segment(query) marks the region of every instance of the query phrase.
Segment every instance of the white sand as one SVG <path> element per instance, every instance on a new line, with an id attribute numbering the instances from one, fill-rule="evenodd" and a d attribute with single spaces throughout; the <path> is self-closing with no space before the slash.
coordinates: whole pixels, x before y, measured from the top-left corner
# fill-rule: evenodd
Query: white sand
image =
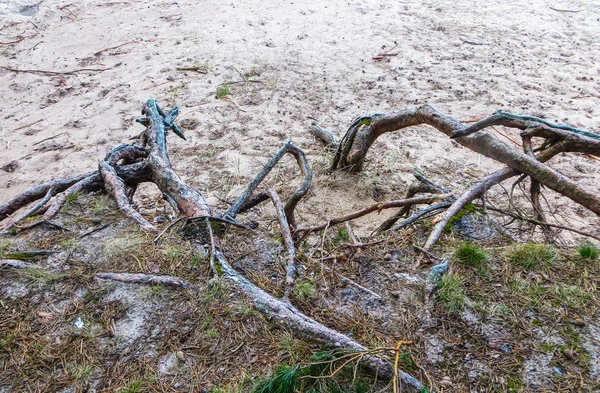
<path id="1" fill-rule="evenodd" d="M 318 169 L 327 163 L 320 147 L 306 131 L 311 117 L 340 134 L 356 116 L 378 112 L 383 113 L 427 103 L 461 120 L 486 117 L 498 109 L 529 114 L 591 130 L 600 131 L 600 3 L 592 1 L 398 1 L 394 2 L 358 1 L 168 1 L 41 1 L 36 9 L 33 2 L 0 0 L 0 42 L 7 43 L 25 37 L 16 44 L 0 44 L 0 66 L 63 72 L 84 68 L 109 70 L 64 76 L 0 71 L 0 167 L 16 159 L 20 166 L 13 172 L 0 171 L 0 202 L 42 181 L 77 174 L 94 168 L 107 151 L 143 130 L 134 122 L 144 101 L 154 96 L 165 108 L 177 103 L 181 108 L 180 120 L 193 120 L 200 125 L 194 130 L 186 130 L 188 142 L 173 137 L 169 139 L 174 165 L 184 178 L 212 198 L 235 193 L 288 137 L 305 150 Z M 447 187 L 464 186 L 501 166 L 456 145 L 436 130 L 420 127 L 380 138 L 363 177 L 317 175 L 312 203 L 322 205 L 327 216 L 371 203 L 370 189 L 381 186 L 387 199 L 403 194 L 415 166 L 422 168 Z M 599 161 L 571 154 L 555 159 L 555 167 L 594 190 L 599 190 Z M 584 225 L 600 225 L 596 216 L 560 199 L 561 212 L 575 213 Z M 262 83 L 231 84 L 233 102 L 214 98 L 217 85 L 242 81 L 241 73 Z M 398 54 L 377 62 L 371 57 L 388 50 Z M 176 69 L 200 65 L 207 68 L 206 74 Z M 518 133 L 504 130 L 517 141 Z M 332 199 L 330 193 L 345 190 Z"/>

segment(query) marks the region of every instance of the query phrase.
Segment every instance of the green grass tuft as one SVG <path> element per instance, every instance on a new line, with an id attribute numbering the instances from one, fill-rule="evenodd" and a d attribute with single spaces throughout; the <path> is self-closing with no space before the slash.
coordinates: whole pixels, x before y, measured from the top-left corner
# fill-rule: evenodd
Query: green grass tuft
<path id="1" fill-rule="evenodd" d="M 231 90 L 228 84 L 226 83 L 223 84 L 217 87 L 216 91 L 216 95 L 218 99 L 222 99 L 232 94 Z"/>
<path id="2" fill-rule="evenodd" d="M 595 246 L 591 244 L 582 244 L 577 250 L 578 253 L 580 257 L 585 259 L 594 260 L 598 259 L 599 253 L 598 248 Z"/>
<path id="3" fill-rule="evenodd" d="M 442 276 L 438 284 L 437 297 L 438 302 L 450 311 L 455 312 L 461 311 L 464 307 L 466 300 L 466 291 L 461 279 L 457 274 L 449 273 L 443 276 Z"/>
<path id="4" fill-rule="evenodd" d="M 524 244 L 512 250 L 508 256 L 510 262 L 514 265 L 523 267 L 527 269 L 532 269 L 542 265 L 546 265 L 554 259 L 556 254 L 552 246 L 545 244 Z"/>
<path id="5" fill-rule="evenodd" d="M 252 391 L 252 393 L 295 393 L 295 386 L 298 380 L 300 368 L 300 366 L 291 367 L 286 365 L 281 365 L 273 377 L 262 380 L 256 385 Z"/>
<path id="6" fill-rule="evenodd" d="M 300 301 L 306 301 L 310 299 L 315 297 L 316 291 L 314 286 L 311 282 L 307 281 L 301 281 L 296 283 L 292 292 L 294 298 Z"/>
<path id="7" fill-rule="evenodd" d="M 486 251 L 479 247 L 470 243 L 466 243 L 458 247 L 454 254 L 455 259 L 461 264 L 467 266 L 475 268 L 479 273 L 481 275 L 485 275 L 486 269 L 486 263 L 488 259 L 488 255 Z"/>
<path id="8" fill-rule="evenodd" d="M 136 380 L 127 384 L 127 386 L 123 389 L 121 389 L 117 392 L 122 393 L 136 393 L 140 391 L 142 387 L 142 382 L 138 380 Z"/>

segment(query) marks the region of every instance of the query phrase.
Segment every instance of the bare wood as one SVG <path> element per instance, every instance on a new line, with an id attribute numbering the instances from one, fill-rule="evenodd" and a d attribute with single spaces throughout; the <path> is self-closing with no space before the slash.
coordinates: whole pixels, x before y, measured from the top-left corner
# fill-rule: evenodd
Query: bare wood
<path id="1" fill-rule="evenodd" d="M 322 128 L 315 124 L 314 124 L 309 127 L 309 132 L 325 145 L 326 148 L 337 149 L 339 142 L 333 133 L 329 131 Z"/>
<path id="2" fill-rule="evenodd" d="M 282 242 L 287 251 L 287 262 L 285 267 L 286 273 L 286 279 L 284 297 L 288 299 L 294 287 L 296 276 L 299 274 L 296 266 L 296 250 L 290 230 L 290 227 L 285 215 L 284 208 L 278 195 L 274 190 L 269 188 L 265 191 L 271 199 L 275 207 L 280 227 L 280 231 L 282 236 Z"/>
<path id="3" fill-rule="evenodd" d="M 100 161 L 99 164 L 100 169 L 104 182 L 105 189 L 115 200 L 119 209 L 125 216 L 130 218 L 137 222 L 143 229 L 155 232 L 157 232 L 156 228 L 141 216 L 141 214 L 131 207 L 125 191 L 125 185 L 121 179 L 118 176 L 114 168 L 104 161 Z"/>
<path id="4" fill-rule="evenodd" d="M 47 211 L 43 215 L 43 220 L 49 220 L 55 217 L 66 202 L 68 197 L 74 194 L 88 190 L 93 186 L 93 184 L 97 179 L 97 175 L 92 175 L 76 183 L 61 193 L 57 195 Z"/>
<path id="5" fill-rule="evenodd" d="M 365 347 L 347 336 L 327 327 L 302 313 L 289 303 L 275 298 L 264 291 L 233 269 L 221 251 L 217 248 L 216 257 L 223 271 L 222 277 L 241 290 L 261 313 L 274 322 L 293 331 L 302 337 L 319 343 L 328 347 L 338 348 L 355 351 L 367 351 Z M 374 355 L 365 355 L 361 361 L 362 365 L 371 373 L 387 381 L 391 380 L 394 376 L 394 371 L 389 363 Z M 423 384 L 411 375 L 399 369 L 398 374 L 403 383 L 415 391 L 425 388 Z"/>
<path id="6" fill-rule="evenodd" d="M 483 132 L 461 137 L 457 142 L 472 150 L 504 164 L 535 179 L 547 187 L 571 199 L 599 215 L 600 215 L 600 196 L 593 193 L 583 187 L 578 183 L 522 152 L 511 147 L 488 133 Z M 455 131 L 466 129 L 466 126 L 455 119 L 439 112 L 429 104 L 423 106 L 384 116 L 373 116 L 370 125 L 365 126 L 356 134 L 352 146 L 345 158 L 351 171 L 356 172 L 361 170 L 369 148 L 380 135 L 412 126 L 426 123 L 451 137 Z M 575 151 L 579 148 L 571 143 L 563 144 L 565 151 Z"/>
<path id="7" fill-rule="evenodd" d="M 270 197 L 265 193 L 260 193 L 251 198 L 257 188 L 286 153 L 293 155 L 296 159 L 304 178 L 303 182 L 286 203 L 284 208 L 289 225 L 295 228 L 296 224 L 294 214 L 295 207 L 308 191 L 312 181 L 312 171 L 304 154 L 300 149 L 291 144 L 291 140 L 287 140 L 285 144 L 280 148 L 261 170 L 258 174 L 250 183 L 246 189 L 236 201 L 225 213 L 225 215 L 234 218 L 239 213 L 247 210 L 267 200 Z"/>
<path id="8" fill-rule="evenodd" d="M 85 174 L 70 178 L 54 180 L 34 187 L 14 197 L 9 201 L 1 205 L 0 206 L 0 220 L 3 220 L 16 211 L 32 202 L 44 197 L 48 191 L 50 189 L 54 187 L 56 192 L 61 192 L 76 183 L 94 174 L 98 174 L 96 170 Z"/>
<path id="9" fill-rule="evenodd" d="M 103 279 L 129 283 L 135 283 L 153 285 L 160 285 L 180 287 L 186 289 L 193 289 L 194 285 L 187 281 L 177 277 L 169 276 L 150 275 L 139 273 L 98 273 L 94 276 L 99 279 Z"/>
<path id="10" fill-rule="evenodd" d="M 8 231 L 21 221 L 33 215 L 41 209 L 50 199 L 54 195 L 55 191 L 55 187 L 51 187 L 47 192 L 43 199 L 31 208 L 25 212 L 15 219 L 2 229 L 3 233 Z"/>

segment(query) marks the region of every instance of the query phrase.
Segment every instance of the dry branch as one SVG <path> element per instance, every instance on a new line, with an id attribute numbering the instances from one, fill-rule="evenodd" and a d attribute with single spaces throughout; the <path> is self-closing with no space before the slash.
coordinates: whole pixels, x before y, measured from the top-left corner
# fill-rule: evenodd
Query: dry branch
<path id="1" fill-rule="evenodd" d="M 401 207 L 409 205 L 420 204 L 427 204 L 442 200 L 452 195 L 453 194 L 439 194 L 441 195 L 427 196 L 422 196 L 399 200 L 395 200 L 376 204 L 367 207 L 360 210 L 341 217 L 330 219 L 326 223 L 316 226 L 305 228 L 300 228 L 296 230 L 296 234 L 302 234 L 304 237 L 313 232 L 320 231 L 331 226 L 339 224 L 347 221 L 352 220 L 373 212 L 391 208 Z"/>
<path id="2" fill-rule="evenodd" d="M 206 223 L 213 215 L 203 196 L 179 178 L 171 166 L 167 152 L 166 137 L 168 131 L 172 131 L 179 136 L 183 135 L 173 122 L 178 113 L 175 107 L 167 115 L 154 100 L 148 100 L 142 113 L 146 116 L 138 121 L 147 127 L 140 139 L 142 146 L 127 147 L 121 146 L 113 150 L 99 165 L 99 172 L 93 172 L 71 179 L 48 183 L 28 191 L 9 203 L 0 207 L 0 214 L 7 215 L 31 202 L 41 198 L 52 188 L 60 193 L 80 182 L 88 182 L 92 177 L 94 186 L 103 186 L 115 199 L 121 210 L 128 216 L 133 218 L 144 228 L 155 229 L 130 206 L 126 191 L 127 187 L 132 188 L 142 181 L 150 181 L 156 184 L 162 193 L 176 204 L 178 209 L 183 215 L 192 219 L 203 217 Z M 236 271 L 229 263 L 221 250 L 219 237 L 213 233 L 212 244 L 212 257 L 221 269 L 214 268 L 222 277 L 231 283 L 250 299 L 258 310 L 268 319 L 310 340 L 318 342 L 328 347 L 357 351 L 366 351 L 365 347 L 352 339 L 316 321 L 300 312 L 286 299 L 279 299 L 265 292 Z M 286 268 L 286 295 L 291 290 L 296 273 L 295 253 L 288 223 L 294 225 L 294 208 L 311 186 L 312 172 L 302 151 L 288 142 L 275 155 L 252 182 L 232 207 L 221 215 L 222 219 L 229 222 L 244 207 L 258 186 L 286 152 L 294 156 L 304 175 L 304 181 L 283 207 L 275 191 L 267 190 L 263 195 L 272 198 L 276 207 L 285 244 L 288 251 L 288 262 Z M 174 277 L 124 273 L 99 273 L 96 278 L 151 284 L 170 285 L 192 289 L 192 284 Z M 364 355 L 361 362 L 370 372 L 386 380 L 394 377 L 394 370 L 389 363 L 374 355 Z M 389 207 L 399 207 L 406 203 L 429 203 L 447 195 L 422 197 L 376 205 L 359 212 L 358 216 Z M 422 383 L 407 373 L 399 371 L 399 375 L 403 382 L 414 390 L 423 388 Z"/>
<path id="3" fill-rule="evenodd" d="M 258 174 L 251 182 L 243 193 L 229 209 L 225 212 L 225 216 L 233 218 L 238 214 L 251 208 L 265 201 L 269 198 L 268 194 L 264 192 L 258 194 L 251 198 L 254 192 L 266 177 L 286 153 L 293 155 L 296 159 L 297 163 L 300 168 L 304 178 L 302 183 L 286 203 L 284 209 L 286 218 L 290 226 L 294 228 L 296 224 L 294 213 L 295 208 L 299 202 L 309 190 L 312 180 L 312 171 L 304 154 L 300 149 L 291 144 L 291 140 L 287 140 L 283 147 L 279 149 Z"/>
<path id="4" fill-rule="evenodd" d="M 427 124 L 450 136 L 462 136 L 456 141 L 470 149 L 502 163 L 518 172 L 526 174 L 543 185 L 575 201 L 600 216 L 600 196 L 586 189 L 576 182 L 544 164 L 538 159 L 507 145 L 488 133 L 474 133 L 464 136 L 464 129 L 478 130 L 485 126 L 497 124 L 511 124 L 519 128 L 537 128 L 542 127 L 545 131 L 549 127 L 553 129 L 553 135 L 558 135 L 562 131 L 568 132 L 568 136 L 564 136 L 546 148 L 554 153 L 574 151 L 592 154 L 597 151 L 596 134 L 566 126 L 556 125 L 537 118 L 502 114 L 479 122 L 469 127 L 451 117 L 441 113 L 431 106 L 426 105 L 389 115 L 376 115 L 360 118 L 351 126 L 341 143 L 331 169 L 346 168 L 357 173 L 362 169 L 367 152 L 377 138 L 382 134 L 421 124 Z M 560 144 L 560 149 L 555 148 Z"/>
<path id="5" fill-rule="evenodd" d="M 296 249 L 292 237 L 289 224 L 285 216 L 284 208 L 278 195 L 275 191 L 269 188 L 266 192 L 272 200 L 276 210 L 282 237 L 282 242 L 287 251 L 287 262 L 285 267 L 286 273 L 286 279 L 284 297 L 288 298 L 294 288 L 296 276 L 297 276 L 298 272 L 296 265 Z"/>
<path id="6" fill-rule="evenodd" d="M 149 275 L 140 273 L 98 273 L 94 276 L 99 279 L 103 279 L 129 283 L 135 283 L 153 285 L 160 285 L 180 287 L 186 289 L 194 289 L 193 285 L 187 281 L 176 277 L 168 276 Z"/>

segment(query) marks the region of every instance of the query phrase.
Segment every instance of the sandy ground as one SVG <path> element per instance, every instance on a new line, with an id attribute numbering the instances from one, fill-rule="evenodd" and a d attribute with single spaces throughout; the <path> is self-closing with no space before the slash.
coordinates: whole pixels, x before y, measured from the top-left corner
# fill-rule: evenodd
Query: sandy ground
<path id="1" fill-rule="evenodd" d="M 395 111 L 427 102 L 462 121 L 486 117 L 498 109 L 529 114 L 591 130 L 600 130 L 600 66 L 600 4 L 592 1 L 444 1 L 351 2 L 267 1 L 80 1 L 76 2 L 44 0 L 38 3 L 0 0 L 0 66 L 23 70 L 41 70 L 50 72 L 15 72 L 0 68 L 0 139 L 0 167 L 15 161 L 0 173 L 0 202 L 40 182 L 91 170 L 107 151 L 142 131 L 135 120 L 145 99 L 157 98 L 164 108 L 178 104 L 188 141 L 170 138 L 172 161 L 184 179 L 202 190 L 212 202 L 237 193 L 287 137 L 306 151 L 318 172 L 327 165 L 328 158 L 306 129 L 315 118 L 324 127 L 341 134 L 357 115 Z M 316 176 L 313 201 L 325 216 L 363 206 L 366 202 L 402 194 L 411 180 L 411 170 L 418 167 L 446 186 L 465 186 L 500 166 L 453 143 L 436 130 L 420 127 L 380 138 L 363 177 Z M 556 158 L 555 166 L 591 189 L 598 190 L 599 162 L 579 155 Z M 561 207 L 556 214 L 575 212 L 582 227 L 600 223 L 581 207 Z M 216 99 L 216 89 L 226 82 L 233 93 L 225 100 Z M 394 54 L 378 61 L 372 58 L 383 52 Z M 331 199 L 331 190 L 346 190 Z M 504 133 L 518 139 L 514 131 Z"/>

